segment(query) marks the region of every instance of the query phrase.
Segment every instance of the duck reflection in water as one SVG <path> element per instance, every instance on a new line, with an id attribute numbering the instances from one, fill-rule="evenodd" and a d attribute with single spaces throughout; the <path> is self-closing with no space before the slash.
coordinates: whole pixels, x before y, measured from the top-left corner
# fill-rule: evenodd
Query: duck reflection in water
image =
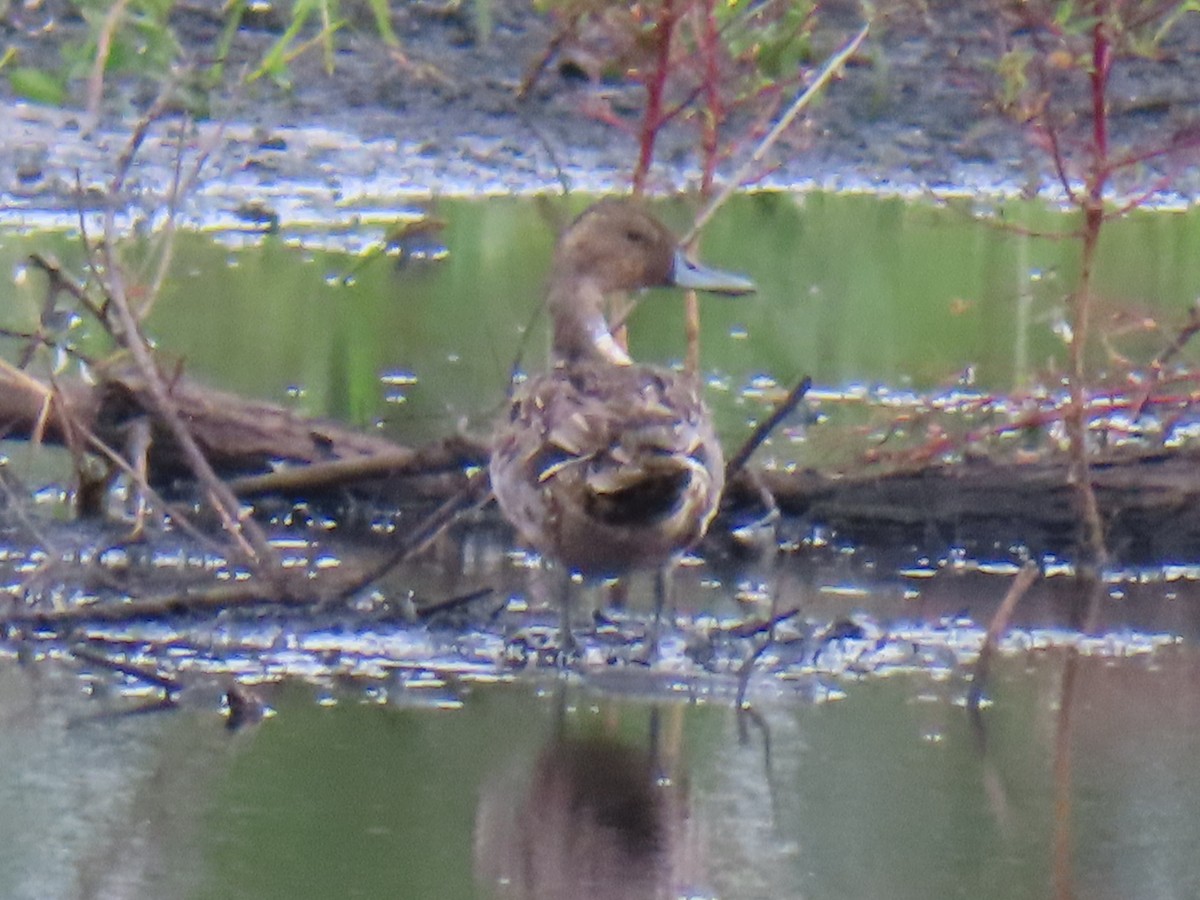
<path id="1" fill-rule="evenodd" d="M 605 200 L 590 207 L 564 232 L 556 247 L 547 300 L 553 327 L 550 369 L 519 384 L 494 440 L 489 467 L 492 486 L 501 511 L 528 543 L 561 568 L 562 651 L 572 651 L 568 602 L 570 572 L 599 577 L 621 575 L 636 569 L 659 569 L 655 612 L 660 613 L 667 589 L 667 576 L 677 557 L 700 541 L 716 511 L 724 482 L 724 459 L 696 376 L 634 363 L 614 338 L 602 309 L 613 293 L 657 286 L 676 286 L 732 295 L 752 292 L 753 284 L 741 276 L 699 266 L 685 258 L 672 234 L 638 205 L 628 200 Z"/>
<path id="2" fill-rule="evenodd" d="M 653 753 L 605 736 L 569 737 L 559 735 L 543 747 L 523 788 L 516 778 L 495 781 L 484 788 L 477 811 L 475 841 L 476 874 L 481 883 L 506 900 L 557 900 L 581 896 L 593 900 L 625 900 L 697 896 L 696 885 L 700 883 L 699 842 L 684 786 L 665 778 Z"/>

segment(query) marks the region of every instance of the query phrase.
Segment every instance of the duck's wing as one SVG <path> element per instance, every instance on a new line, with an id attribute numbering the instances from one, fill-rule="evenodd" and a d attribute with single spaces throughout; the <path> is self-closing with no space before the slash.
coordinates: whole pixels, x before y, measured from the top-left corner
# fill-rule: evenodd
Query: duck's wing
<path id="1" fill-rule="evenodd" d="M 714 514 L 724 482 L 724 464 L 718 442 L 696 386 L 671 372 L 645 367 L 572 367 L 536 375 L 518 389 L 508 416 L 499 426 L 489 468 L 496 497 L 506 516 L 532 545 L 567 566 L 590 573 L 614 573 L 634 568 L 656 566 L 697 542 Z"/>
<path id="2" fill-rule="evenodd" d="M 552 428 L 551 444 L 565 455 L 559 466 L 575 466 L 588 514 L 609 524 L 631 524 L 679 514 L 696 515 L 695 507 L 713 505 L 723 483 L 723 463 L 718 442 L 696 386 L 691 381 L 666 371 L 647 367 L 606 368 L 581 378 L 580 390 L 573 392 L 575 408 Z"/>

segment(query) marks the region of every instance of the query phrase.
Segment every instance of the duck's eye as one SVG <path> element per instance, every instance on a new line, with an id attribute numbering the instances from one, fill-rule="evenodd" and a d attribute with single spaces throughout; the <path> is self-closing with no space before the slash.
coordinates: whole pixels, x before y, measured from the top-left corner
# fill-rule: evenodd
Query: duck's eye
<path id="1" fill-rule="evenodd" d="M 634 244 L 641 244 L 646 243 L 648 239 L 645 233 L 632 229 L 626 231 L 625 236 L 628 241 Z"/>

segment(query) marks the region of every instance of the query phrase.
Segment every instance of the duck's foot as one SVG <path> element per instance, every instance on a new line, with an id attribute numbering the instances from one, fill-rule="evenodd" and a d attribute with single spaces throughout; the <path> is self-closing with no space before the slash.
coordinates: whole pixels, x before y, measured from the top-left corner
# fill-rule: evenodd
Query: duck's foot
<path id="1" fill-rule="evenodd" d="M 574 669 L 582 658 L 582 647 L 576 639 L 569 626 L 564 623 L 560 630 L 558 645 L 555 651 L 554 664 L 559 670 L 567 670 Z"/>
<path id="2" fill-rule="evenodd" d="M 659 622 L 653 621 L 647 625 L 645 632 L 639 644 L 632 647 L 628 656 L 628 663 L 636 665 L 652 668 L 660 661 L 659 643 Z"/>

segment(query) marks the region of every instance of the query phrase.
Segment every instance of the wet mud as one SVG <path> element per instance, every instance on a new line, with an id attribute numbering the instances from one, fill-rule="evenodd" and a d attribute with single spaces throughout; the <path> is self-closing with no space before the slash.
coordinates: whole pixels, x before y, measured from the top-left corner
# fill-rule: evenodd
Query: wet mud
<path id="1" fill-rule="evenodd" d="M 218 88 L 203 95 L 206 118 L 152 129 L 141 149 L 126 192 L 130 211 L 157 219 L 181 145 L 208 159 L 180 214 L 207 225 L 245 221 L 248 204 L 259 203 L 287 221 L 342 221 L 373 207 L 429 195 L 625 190 L 637 152 L 634 138 L 587 112 L 599 101 L 628 116 L 640 107 L 641 88 L 623 78 L 588 79 L 574 61 L 595 49 L 567 43 L 521 100 L 516 92 L 559 33 L 555 19 L 534 12 L 528 0 L 492 0 L 490 23 L 481 27 L 468 4 L 398 4 L 393 17 L 402 48 L 388 48 L 378 37 L 364 4 L 345 4 L 348 23 L 337 35 L 334 74 L 327 73 L 319 46 L 292 61 L 286 87 L 264 77 L 237 88 Z M 1002 86 L 995 61 L 1025 36 L 992 2 L 887 3 L 841 80 L 778 143 L 757 178 L 761 186 L 977 194 L 1059 191 L 1050 161 L 1030 128 L 999 112 Z M 158 79 L 115 74 L 108 79 L 105 104 L 98 122 L 84 114 L 85 80 L 70 81 L 67 107 L 56 109 L 25 103 L 0 81 L 0 204 L 35 226 L 44 217 L 71 215 L 81 203 L 95 205 L 137 118 L 159 93 Z M 1149 137 L 1185 133 L 1195 122 L 1200 76 L 1200 15 L 1182 19 L 1155 60 L 1118 61 L 1111 87 L 1114 144 L 1142 148 Z M 78 40 L 85 27 L 64 1 L 10 6 L 5 39 L 23 65 L 58 66 L 64 42 Z M 659 191 L 687 188 L 698 179 L 696 123 L 682 120 L 661 134 L 651 187 Z M 171 22 L 187 57 L 200 69 L 209 64 L 223 24 L 204 4 L 179 4 Z M 247 17 L 231 48 L 226 72 L 251 72 L 287 25 L 285 16 Z M 863 22 L 857 3 L 823 3 L 812 42 L 814 68 L 847 40 Z M 1140 185 L 1156 184 L 1164 200 L 1192 197 L 1200 186 L 1200 174 L 1177 159 L 1150 160 L 1135 173 Z M 747 143 L 750 121 L 734 117 L 725 139 Z M 1068 115 L 1087 111 L 1083 94 Z"/>

